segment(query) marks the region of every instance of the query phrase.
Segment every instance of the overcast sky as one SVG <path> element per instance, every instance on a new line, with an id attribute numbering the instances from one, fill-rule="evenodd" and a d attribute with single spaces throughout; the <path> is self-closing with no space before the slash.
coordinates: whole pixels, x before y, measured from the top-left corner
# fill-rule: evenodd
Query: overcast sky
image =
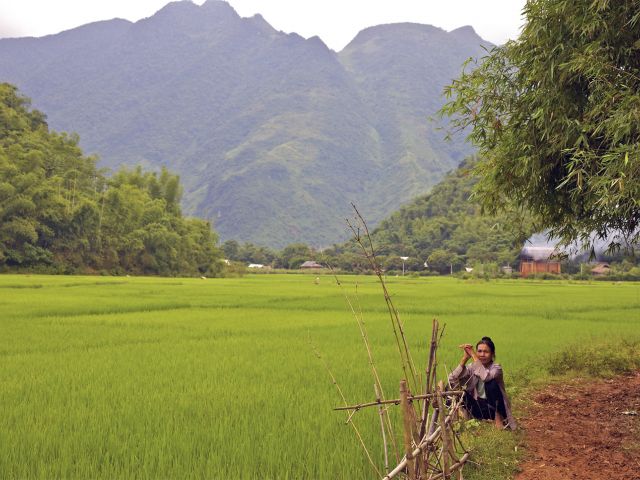
<path id="1" fill-rule="evenodd" d="M 305 37 L 317 35 L 332 49 L 340 50 L 363 28 L 384 23 L 409 22 L 429 24 L 449 30 L 471 24 L 480 36 L 496 44 L 504 43 L 508 39 L 516 38 L 522 24 L 521 13 L 525 0 L 310 0 L 228 0 L 241 16 L 246 17 L 261 13 L 269 23 L 277 29 L 287 32 L 295 32 Z M 133 21 L 152 15 L 166 4 L 169 0 L 0 0 L 0 37 L 39 36 L 55 33 L 91 22 L 119 17 Z M 193 3 L 202 4 L 204 0 L 198 0 Z"/>

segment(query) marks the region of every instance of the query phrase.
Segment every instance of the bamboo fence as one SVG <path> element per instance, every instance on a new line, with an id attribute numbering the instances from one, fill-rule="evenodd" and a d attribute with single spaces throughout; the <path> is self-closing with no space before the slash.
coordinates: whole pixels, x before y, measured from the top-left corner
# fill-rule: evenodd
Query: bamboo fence
<path id="1" fill-rule="evenodd" d="M 440 327 L 438 320 L 434 319 L 424 375 L 418 373 L 410 353 L 403 325 L 386 286 L 382 269 L 378 263 L 368 227 L 354 204 L 355 220 L 347 223 L 370 266 L 378 278 L 388 310 L 404 378 L 400 379 L 399 398 L 385 399 L 384 393 L 364 324 L 362 311 L 345 295 L 348 304 L 358 324 L 367 353 L 374 380 L 375 400 L 349 406 L 332 374 L 332 379 L 346 405 L 334 409 L 348 412 L 347 422 L 353 427 L 372 467 L 378 477 L 387 480 L 398 478 L 409 480 L 463 479 L 462 469 L 470 456 L 460 440 L 456 426 L 462 417 L 460 413 L 464 392 L 460 390 L 447 390 L 442 381 L 436 382 L 437 351 L 444 329 Z M 361 410 L 370 407 L 377 407 L 380 419 L 383 450 L 384 473 L 382 472 L 353 421 L 353 417 Z M 393 423 L 386 409 L 398 405 L 401 411 L 403 444 L 398 446 Z M 394 455 L 397 463 L 392 469 L 389 465 L 390 453 Z M 336 275 L 337 285 L 342 285 Z"/>

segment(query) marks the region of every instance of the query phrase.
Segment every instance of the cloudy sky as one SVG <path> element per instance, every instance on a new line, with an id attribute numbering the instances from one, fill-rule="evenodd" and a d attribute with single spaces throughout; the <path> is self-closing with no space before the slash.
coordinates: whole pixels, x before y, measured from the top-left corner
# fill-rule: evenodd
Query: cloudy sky
<path id="1" fill-rule="evenodd" d="M 482 38 L 498 44 L 517 37 L 522 24 L 521 13 L 525 0 L 301 0 L 229 0 L 229 2 L 244 18 L 260 12 L 274 28 L 288 32 L 295 32 L 305 37 L 317 35 L 331 48 L 339 51 L 363 28 L 384 23 L 409 22 L 429 24 L 449 30 L 471 24 Z M 169 0 L 0 0 L 0 37 L 39 36 L 55 33 L 90 22 L 118 17 L 134 21 L 150 16 L 166 4 Z M 196 0 L 196 4 L 202 4 L 204 0 Z"/>

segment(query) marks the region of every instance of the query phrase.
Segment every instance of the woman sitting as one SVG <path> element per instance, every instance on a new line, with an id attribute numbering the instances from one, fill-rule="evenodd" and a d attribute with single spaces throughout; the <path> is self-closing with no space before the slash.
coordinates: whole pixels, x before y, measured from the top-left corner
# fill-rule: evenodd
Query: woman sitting
<path id="1" fill-rule="evenodd" d="M 465 390 L 463 402 L 466 410 L 472 418 L 494 420 L 496 428 L 505 429 L 505 419 L 507 428 L 516 429 L 516 423 L 511 413 L 509 400 L 504 386 L 502 366 L 494 362 L 495 356 L 495 345 L 489 337 L 484 337 L 477 343 L 475 351 L 471 344 L 464 344 L 459 346 L 464 352 L 460 363 L 449 377 L 449 382 L 454 386 Z M 474 360 L 469 366 L 465 365 L 470 359 Z"/>

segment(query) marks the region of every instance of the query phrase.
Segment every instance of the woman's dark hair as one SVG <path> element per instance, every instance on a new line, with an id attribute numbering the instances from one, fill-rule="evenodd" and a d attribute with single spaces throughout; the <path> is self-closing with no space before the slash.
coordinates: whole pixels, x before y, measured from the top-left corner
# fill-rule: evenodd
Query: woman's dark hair
<path id="1" fill-rule="evenodd" d="M 477 343 L 476 348 L 481 344 L 483 344 L 489 347 L 490 349 L 492 354 L 495 355 L 495 346 L 493 342 L 490 337 L 485 336 Z"/>

